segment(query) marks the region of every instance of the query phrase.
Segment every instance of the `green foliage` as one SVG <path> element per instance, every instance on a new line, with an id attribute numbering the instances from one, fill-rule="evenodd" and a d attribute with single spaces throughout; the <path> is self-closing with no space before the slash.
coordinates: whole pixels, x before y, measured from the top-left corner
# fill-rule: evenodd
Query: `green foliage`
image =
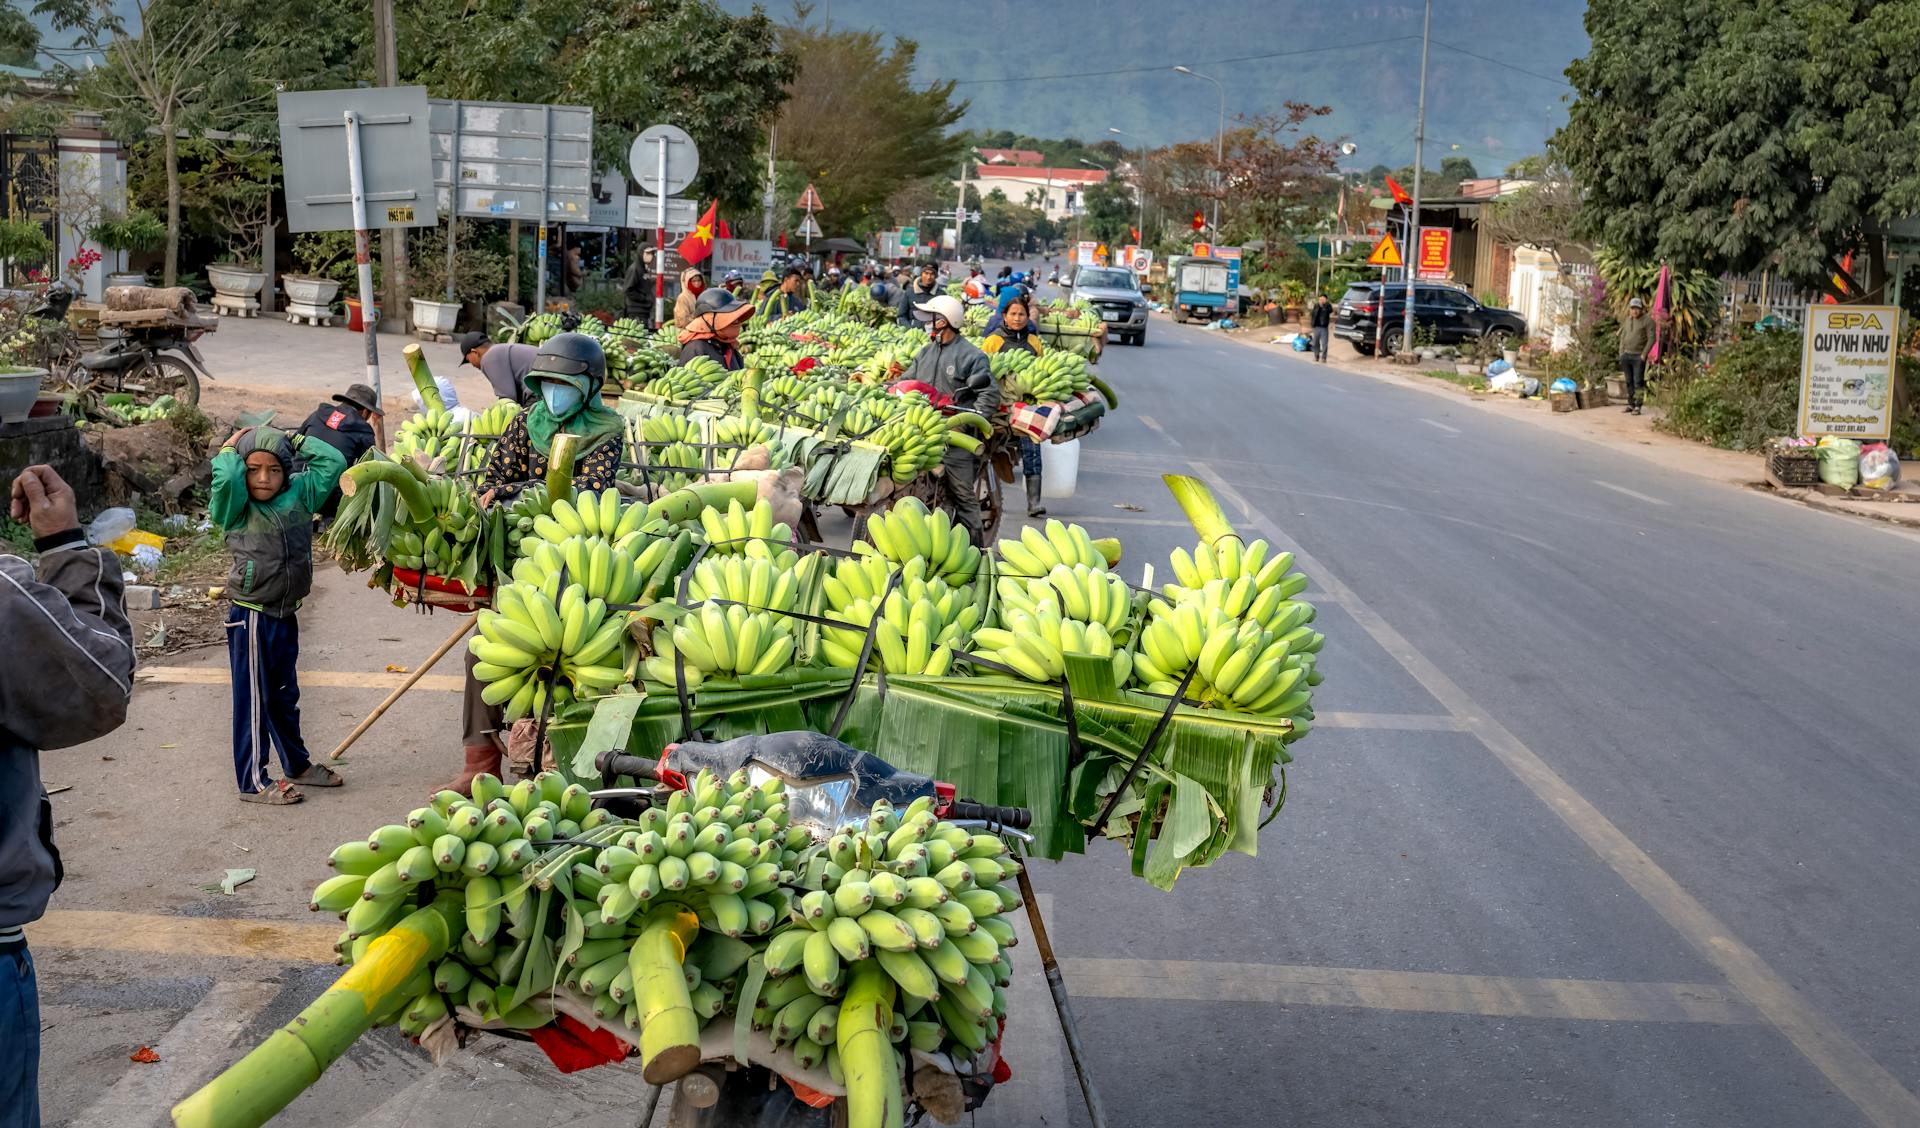
<path id="1" fill-rule="evenodd" d="M 1092 186 L 1082 195 L 1083 211 L 1080 221 L 1086 236 L 1110 244 L 1123 244 L 1130 241 L 1129 234 L 1137 213 L 1137 206 L 1127 185 L 1111 177 Z"/>
<path id="2" fill-rule="evenodd" d="M 1718 279 L 1704 270 L 1675 270 L 1670 273 L 1661 337 L 1671 347 L 1691 350 L 1711 337 L 1720 316 L 1721 285 Z M 1629 299 L 1640 297 L 1652 315 L 1661 268 L 1659 263 L 1633 262 L 1611 248 L 1604 248 L 1595 254 L 1595 263 L 1616 316 L 1623 312 Z"/>
<path id="3" fill-rule="evenodd" d="M 47 263 L 53 253 L 53 246 L 40 223 L 26 218 L 0 219 L 0 258 L 21 267 Z"/>
<path id="4" fill-rule="evenodd" d="M 355 255 L 355 233 L 351 231 L 329 231 L 298 235 L 295 239 L 291 253 L 305 275 L 330 279 L 341 284 L 343 297 L 358 297 Z M 372 264 L 374 290 L 378 292 L 382 283 L 382 269 L 377 257 Z"/>
<path id="5" fill-rule="evenodd" d="M 1578 94 L 1557 142 L 1585 191 L 1582 227 L 1599 242 L 1638 262 L 1671 261 L 1717 273 L 1751 271 L 1771 262 L 1790 280 L 1831 290 L 1830 276 L 1867 221 L 1920 212 L 1920 53 L 1920 21 L 1912 4 L 1840 0 L 1775 0 L 1762 4 L 1650 4 L 1639 0 L 1592 0 L 1585 15 L 1592 51 L 1567 71 Z"/>
<path id="6" fill-rule="evenodd" d="M 1758 450 L 1767 438 L 1794 433 L 1797 422 L 1797 393 L 1802 343 L 1797 329 L 1762 330 L 1721 347 L 1708 366 L 1683 358 L 1659 364 L 1654 371 L 1668 412 L 1658 426 L 1672 433 L 1730 450 Z"/>
<path id="7" fill-rule="evenodd" d="M 125 214 L 107 216 L 94 225 L 88 232 L 88 238 L 106 249 L 134 253 L 151 250 L 161 245 L 165 241 L 167 230 L 164 221 L 148 211 L 136 210 Z"/>
<path id="8" fill-rule="evenodd" d="M 453 274 L 455 300 L 462 302 L 489 300 L 504 293 L 508 270 L 508 260 L 505 254 L 490 247 L 479 239 L 476 223 L 462 220 L 456 228 Z M 448 278 L 446 256 L 446 224 L 413 234 L 408 266 L 413 296 L 434 301 L 444 301 Z"/>

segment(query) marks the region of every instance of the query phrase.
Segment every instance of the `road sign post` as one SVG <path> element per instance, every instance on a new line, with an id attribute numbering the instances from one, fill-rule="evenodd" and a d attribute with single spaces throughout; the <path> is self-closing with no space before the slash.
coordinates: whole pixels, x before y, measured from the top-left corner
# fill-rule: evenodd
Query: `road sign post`
<path id="1" fill-rule="evenodd" d="M 629 151 L 629 163 L 635 178 L 644 190 L 655 195 L 656 249 L 656 280 L 655 323 L 661 325 L 665 320 L 665 270 L 657 268 L 665 263 L 665 237 L 668 219 L 668 198 L 688 186 L 699 171 L 699 153 L 694 141 L 684 130 L 669 124 L 649 126 L 637 136 Z"/>
<path id="2" fill-rule="evenodd" d="M 1394 267 L 1403 265 L 1404 260 L 1390 230 L 1382 232 L 1381 238 L 1366 261 L 1368 265 L 1380 267 L 1382 272 L 1376 317 L 1375 356 L 1382 355 L 1384 324 L 1386 313 L 1387 284 L 1386 277 L 1387 271 Z"/>

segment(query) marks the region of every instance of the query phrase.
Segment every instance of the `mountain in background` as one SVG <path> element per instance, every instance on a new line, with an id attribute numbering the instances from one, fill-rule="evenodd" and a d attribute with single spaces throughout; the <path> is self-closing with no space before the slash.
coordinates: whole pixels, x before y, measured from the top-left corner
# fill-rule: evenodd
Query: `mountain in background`
<path id="1" fill-rule="evenodd" d="M 978 0 L 942 6 L 883 0 L 818 0 L 811 19 L 913 39 L 919 44 L 917 78 L 960 81 L 955 94 L 971 101 L 963 126 L 978 130 L 1009 129 L 1035 137 L 1106 139 L 1109 126 L 1126 131 L 1122 143 L 1158 145 L 1212 135 L 1221 103 L 1212 85 L 1170 70 L 1184 63 L 1224 81 L 1228 121 L 1294 100 L 1332 106 L 1319 131 L 1326 137 L 1347 137 L 1359 146 L 1348 167 L 1411 164 L 1419 72 L 1422 5 L 1416 0 L 1218 0 L 1202 5 L 1172 5 L 1154 0 Z M 1497 173 L 1513 160 L 1537 152 L 1565 116 L 1563 68 L 1587 51 L 1583 0 L 1435 0 L 1428 86 L 1427 166 L 1449 155 L 1469 157 L 1483 173 Z M 748 11 L 752 0 L 719 0 L 731 12 Z M 791 20 L 792 8 L 769 4 L 775 19 Z M 1057 75 L 1082 77 L 1003 81 Z"/>

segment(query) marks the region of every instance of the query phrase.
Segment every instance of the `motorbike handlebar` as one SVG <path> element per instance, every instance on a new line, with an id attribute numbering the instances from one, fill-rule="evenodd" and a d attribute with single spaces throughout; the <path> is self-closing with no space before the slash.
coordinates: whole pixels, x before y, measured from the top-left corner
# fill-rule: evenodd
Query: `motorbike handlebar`
<path id="1" fill-rule="evenodd" d="M 1027 808 L 991 806 L 964 800 L 955 800 L 948 809 L 946 817 L 953 820 L 972 819 L 1023 830 L 1030 828 L 1032 821 L 1032 812 Z"/>
<path id="2" fill-rule="evenodd" d="M 637 779 L 658 780 L 659 761 L 612 751 L 599 753 L 595 760 L 595 768 L 605 775 L 613 776 L 626 775 Z"/>

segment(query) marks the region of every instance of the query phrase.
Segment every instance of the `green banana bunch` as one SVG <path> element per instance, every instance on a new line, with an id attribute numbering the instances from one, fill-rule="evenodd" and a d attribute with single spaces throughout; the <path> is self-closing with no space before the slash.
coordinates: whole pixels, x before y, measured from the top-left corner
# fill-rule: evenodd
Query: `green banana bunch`
<path id="1" fill-rule="evenodd" d="M 829 618 L 846 626 L 823 627 L 820 652 L 830 666 L 855 668 L 870 627 L 875 639 L 874 657 L 888 674 L 942 676 L 949 671 L 954 650 L 964 650 L 973 629 L 980 621 L 980 603 L 972 585 L 951 586 L 944 579 L 925 577 L 925 558 L 915 557 L 902 566 L 902 583 L 887 593 L 892 567 L 882 556 L 841 559 L 835 574 L 825 578 L 822 585 L 831 613 Z"/>
<path id="2" fill-rule="evenodd" d="M 483 466 L 492 444 L 505 432 L 507 426 L 522 410 L 516 401 L 505 399 L 498 399 L 483 411 L 469 418 L 464 433 L 466 439 L 465 454 L 460 469 L 469 472 L 477 470 Z"/>
<path id="3" fill-rule="evenodd" d="M 750 610 L 767 610 L 785 613 L 797 609 L 801 591 L 822 558 L 814 554 L 799 560 L 795 566 L 783 567 L 764 557 L 731 554 L 727 555 L 709 555 L 701 560 L 688 578 L 688 593 L 692 599 L 703 603 L 717 600 L 745 605 Z"/>
<path id="4" fill-rule="evenodd" d="M 560 315 L 556 313 L 543 312 L 532 315 L 512 332 L 513 338 L 519 342 L 537 346 L 544 343 L 548 339 L 564 331 L 564 325 Z"/>
<path id="5" fill-rule="evenodd" d="M 648 391 L 676 402 L 685 402 L 708 397 L 713 389 L 730 375 L 718 362 L 710 357 L 704 356 L 671 368 L 648 384 Z"/>
<path id="6" fill-rule="evenodd" d="M 1064 618 L 1057 599 L 1046 599 L 1030 610 L 1002 606 L 999 628 L 984 628 L 974 633 L 974 652 L 1008 667 L 1024 679 L 1039 682 L 1058 682 L 1065 674 L 1065 655 L 1078 654 L 1111 660 L 1116 684 L 1125 685 L 1132 672 L 1133 656 L 1129 651 L 1115 647 L 1112 635 L 1101 622 Z"/>
<path id="7" fill-rule="evenodd" d="M 425 467 L 433 467 L 437 459 L 441 466 L 454 466 L 458 462 L 463 433 L 449 412 L 442 408 L 433 408 L 408 419 L 400 425 L 390 451 L 394 461 L 414 461 Z"/>
<path id="8" fill-rule="evenodd" d="M 569 583 L 581 584 L 586 595 L 613 604 L 633 604 L 649 589 L 647 585 L 665 562 L 674 558 L 678 547 L 673 536 L 648 537 L 636 553 L 632 544 L 616 546 L 598 537 L 576 536 L 557 542 L 534 538 L 521 543 L 532 546 L 527 554 L 515 563 L 511 577 L 517 583 L 544 590 L 550 582 L 557 585 L 563 567 Z M 689 539 L 691 534 L 683 530 L 678 536 Z"/>
<path id="9" fill-rule="evenodd" d="M 760 497 L 750 509 L 733 500 L 724 512 L 709 507 L 700 511 L 700 521 L 707 540 L 709 554 L 739 554 L 772 561 L 782 569 L 792 568 L 798 559 L 798 554 L 785 546 L 793 542 L 793 532 L 787 524 L 774 522 L 771 503 Z"/>
<path id="10" fill-rule="evenodd" d="M 1046 576 L 1026 579 L 1003 575 L 996 584 L 1003 618 L 1012 609 L 1035 614 L 1042 604 L 1051 604 L 1062 617 L 1102 626 L 1110 636 L 1119 632 L 1131 615 L 1132 593 L 1123 580 L 1104 569 L 1081 564 L 1071 566 L 1060 564 L 1050 569 Z"/>
<path id="11" fill-rule="evenodd" d="M 717 445 L 738 450 L 753 446 L 774 443 L 778 433 L 773 426 L 762 421 L 731 416 L 720 419 L 715 425 L 713 442 Z"/>
<path id="12" fill-rule="evenodd" d="M 648 528 L 646 502 L 627 502 L 613 487 L 599 492 L 582 491 L 572 500 L 542 498 L 545 509 L 527 519 L 526 530 L 531 536 L 523 535 L 516 545 L 522 557 L 532 554 L 541 542 L 560 544 L 574 537 L 601 539 L 621 551 L 639 552 L 647 541 L 667 534 L 665 522 L 657 522 Z"/>
<path id="13" fill-rule="evenodd" d="M 1079 525 L 1068 525 L 1056 519 L 1047 519 L 1042 530 L 1023 526 L 1019 539 L 1007 538 L 997 542 L 997 552 L 1014 574 L 1030 578 L 1047 576 L 1056 565 L 1084 565 L 1103 570 L 1108 567 L 1106 559 L 1090 535 Z"/>
<path id="14" fill-rule="evenodd" d="M 669 686 L 676 685 L 675 655 L 682 659 L 687 685 L 692 688 L 709 677 L 736 678 L 740 676 L 778 673 L 792 665 L 797 644 L 792 621 L 786 615 L 765 611 L 750 611 L 740 603 L 726 606 L 710 602 L 681 616 L 673 625 L 657 627 L 652 635 L 653 655 L 642 665 L 646 678 Z"/>
<path id="15" fill-rule="evenodd" d="M 557 572 L 546 579 L 544 588 L 516 582 L 503 584 L 495 592 L 496 609 L 480 611 L 477 634 L 467 646 L 477 660 L 472 673 L 483 685 L 481 697 L 489 705 L 502 707 L 505 719 L 512 721 L 544 711 L 550 703 L 558 709 L 581 697 L 602 693 L 627 682 L 623 642 L 627 635 L 628 613 L 608 611 L 604 600 L 589 597 L 580 583 L 560 588 Z M 549 677 L 554 688 L 549 702 Z"/>
<path id="16" fill-rule="evenodd" d="M 857 436 L 865 432 L 865 439 L 888 449 L 892 476 L 896 482 L 905 482 L 940 463 L 954 433 L 946 418 L 920 393 L 864 401 L 865 413 L 849 412 L 848 430 Z M 867 428 L 860 425 L 877 420 L 878 426 Z"/>
<path id="17" fill-rule="evenodd" d="M 907 496 L 898 500 L 885 511 L 870 515 L 865 526 L 864 539 L 853 542 L 852 548 L 857 554 L 875 553 L 894 563 L 903 565 L 917 557 L 927 562 L 929 572 L 956 584 L 970 583 L 979 572 L 982 553 L 970 543 L 965 530 L 955 524 L 944 510 L 930 509 L 917 497 Z"/>

